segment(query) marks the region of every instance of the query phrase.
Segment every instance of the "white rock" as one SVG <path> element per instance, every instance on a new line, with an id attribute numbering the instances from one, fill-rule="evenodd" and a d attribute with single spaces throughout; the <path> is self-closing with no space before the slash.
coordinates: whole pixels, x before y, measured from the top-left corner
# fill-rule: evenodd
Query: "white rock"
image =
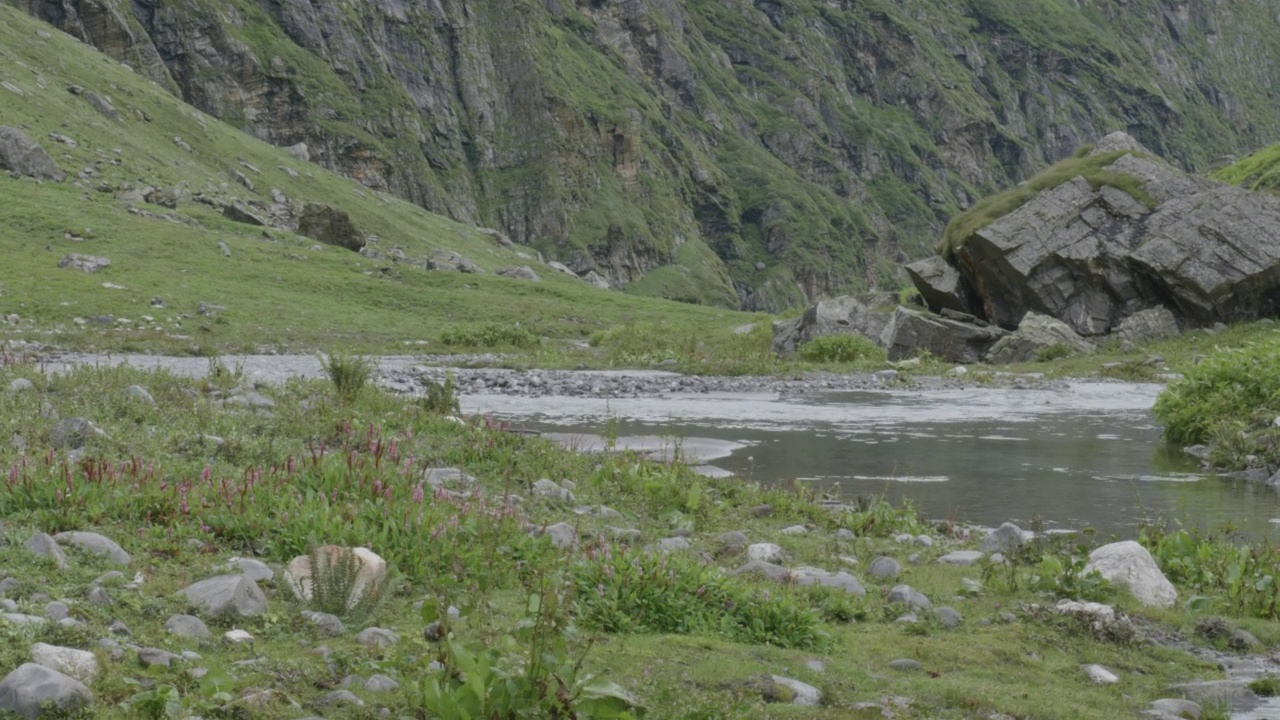
<path id="1" fill-rule="evenodd" d="M 87 684 L 91 684 L 98 670 L 96 658 L 92 652 L 42 643 L 35 643 L 30 649 L 32 660 L 37 664 L 75 678 Z"/>
<path id="2" fill-rule="evenodd" d="M 1112 672 L 1103 666 L 1095 664 L 1081 666 L 1092 682 L 1099 684 L 1114 684 L 1119 682 L 1119 678 Z"/>
<path id="3" fill-rule="evenodd" d="M 1160 570 L 1151 554 L 1141 545 L 1134 541 L 1123 541 L 1102 546 L 1092 551 L 1085 571 L 1096 571 L 1104 578 L 1116 585 L 1127 587 L 1136 599 L 1148 606 L 1171 607 L 1177 602 L 1177 591 Z"/>
<path id="4" fill-rule="evenodd" d="M 811 685 L 792 679 L 772 674 L 771 678 L 774 683 L 784 686 L 793 691 L 794 695 L 791 704 L 799 706 L 814 707 L 821 705 L 822 694 L 819 689 Z"/>
<path id="5" fill-rule="evenodd" d="M 224 633 L 224 639 L 229 642 L 235 644 L 251 643 L 255 639 L 252 635 L 246 631 L 239 629 L 234 629 Z"/>
<path id="6" fill-rule="evenodd" d="M 944 564 L 967 566 L 972 565 L 983 559 L 985 553 L 978 551 L 954 551 L 939 558 L 938 562 Z"/>
<path id="7" fill-rule="evenodd" d="M 748 546 L 747 551 L 747 556 L 749 560 L 756 560 L 769 563 L 782 563 L 785 559 L 785 553 L 779 545 L 772 543 L 757 543 Z"/>

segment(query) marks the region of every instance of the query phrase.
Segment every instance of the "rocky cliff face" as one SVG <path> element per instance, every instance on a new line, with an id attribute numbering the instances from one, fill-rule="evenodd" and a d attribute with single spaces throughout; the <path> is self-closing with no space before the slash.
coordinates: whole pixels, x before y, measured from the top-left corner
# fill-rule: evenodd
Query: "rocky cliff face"
<path id="1" fill-rule="evenodd" d="M 152 77 L 197 107 L 278 146 L 306 142 L 312 160 L 456 218 L 497 228 L 584 273 L 593 269 L 618 288 L 692 301 L 774 310 L 892 278 L 897 260 L 926 253 L 947 219 L 990 190 L 1017 182 L 1089 138 L 1124 129 L 1154 151 L 1192 169 L 1280 135 L 1280 21 L 1270 0 L 1079 0 L 544 0 L 373 0 L 353 4 L 321 0 L 9 0 Z"/>

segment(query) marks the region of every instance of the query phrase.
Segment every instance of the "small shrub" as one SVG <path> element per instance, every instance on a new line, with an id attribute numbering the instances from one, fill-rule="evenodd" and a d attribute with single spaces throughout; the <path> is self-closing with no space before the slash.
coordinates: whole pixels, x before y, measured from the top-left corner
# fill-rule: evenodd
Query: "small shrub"
<path id="1" fill-rule="evenodd" d="M 860 335 L 846 334 L 838 334 L 816 338 L 800 346 L 797 351 L 799 358 L 808 362 L 837 363 L 859 362 L 866 360 L 884 360 L 885 352 L 871 340 Z"/>
<path id="2" fill-rule="evenodd" d="M 314 549 L 310 554 L 312 575 L 311 582 L 312 597 L 311 604 L 316 610 L 348 619 L 359 620 L 372 616 L 389 594 L 391 579 L 389 573 L 374 582 L 361 586 L 358 581 L 362 562 L 349 548 L 342 548 L 337 552 L 332 554 Z"/>
<path id="3" fill-rule="evenodd" d="M 1037 362 L 1049 362 L 1053 360 L 1069 357 L 1072 353 L 1071 348 L 1064 343 L 1058 342 L 1040 348 L 1036 351 L 1035 358 Z"/>
<path id="4" fill-rule="evenodd" d="M 425 381 L 424 394 L 418 403 L 428 413 L 436 415 L 460 415 L 460 405 L 452 373 L 447 373 L 443 384 L 429 380 Z"/>
<path id="5" fill-rule="evenodd" d="M 529 330 L 517 324 L 509 325 L 491 322 L 478 325 L 456 325 L 444 331 L 441 336 L 441 341 L 445 346 L 458 347 L 489 348 L 507 346 L 523 349 L 536 347 L 541 344 L 541 338 Z"/>
<path id="6" fill-rule="evenodd" d="M 1249 683 L 1249 688 L 1256 694 L 1261 697 L 1274 697 L 1280 694 L 1280 678 L 1273 676 L 1268 676 L 1255 679 Z"/>
<path id="7" fill-rule="evenodd" d="M 356 398 L 367 384 L 372 374 L 373 364 L 368 358 L 334 353 L 320 359 L 322 367 L 331 381 L 341 401 L 349 404 Z"/>

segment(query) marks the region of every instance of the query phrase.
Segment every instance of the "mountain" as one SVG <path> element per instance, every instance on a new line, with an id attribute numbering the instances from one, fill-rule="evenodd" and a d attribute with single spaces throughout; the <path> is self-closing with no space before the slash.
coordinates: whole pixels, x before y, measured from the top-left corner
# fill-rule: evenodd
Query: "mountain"
<path id="1" fill-rule="evenodd" d="M 1192 171 L 1280 136 L 1280 20 L 1270 0 L 687 0 L 368 0 L 8 0 L 109 54 L 207 113 L 279 147 L 304 143 L 311 161 L 465 223 L 492 226 L 583 273 L 594 271 L 628 292 L 751 309 L 780 310 L 830 293 L 898 282 L 896 262 L 928 253 L 948 220 L 990 191 L 1017 183 L 1091 139 L 1122 129 L 1153 151 Z"/>

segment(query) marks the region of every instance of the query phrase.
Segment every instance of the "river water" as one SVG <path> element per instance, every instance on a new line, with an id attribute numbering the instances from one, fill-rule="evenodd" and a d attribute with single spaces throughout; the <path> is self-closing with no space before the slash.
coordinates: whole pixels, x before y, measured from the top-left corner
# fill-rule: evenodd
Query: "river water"
<path id="1" fill-rule="evenodd" d="M 1268 488 L 1202 475 L 1193 463 L 1165 451 L 1150 411 L 1161 385 L 1081 382 L 1051 389 L 1001 389 L 879 390 L 858 392 L 675 394 L 639 399 L 478 395 L 463 397 L 463 411 L 505 419 L 585 449 L 599 449 L 605 434 L 616 435 L 619 445 L 673 453 L 765 483 L 794 481 L 843 498 L 874 495 L 910 500 L 928 516 L 991 525 L 1011 520 L 1026 528 L 1039 521 L 1047 531 L 1094 527 L 1102 533 L 1132 537 L 1143 519 L 1175 519 L 1213 530 L 1231 523 L 1254 536 L 1272 532 L 1280 518 L 1280 496 Z"/>

